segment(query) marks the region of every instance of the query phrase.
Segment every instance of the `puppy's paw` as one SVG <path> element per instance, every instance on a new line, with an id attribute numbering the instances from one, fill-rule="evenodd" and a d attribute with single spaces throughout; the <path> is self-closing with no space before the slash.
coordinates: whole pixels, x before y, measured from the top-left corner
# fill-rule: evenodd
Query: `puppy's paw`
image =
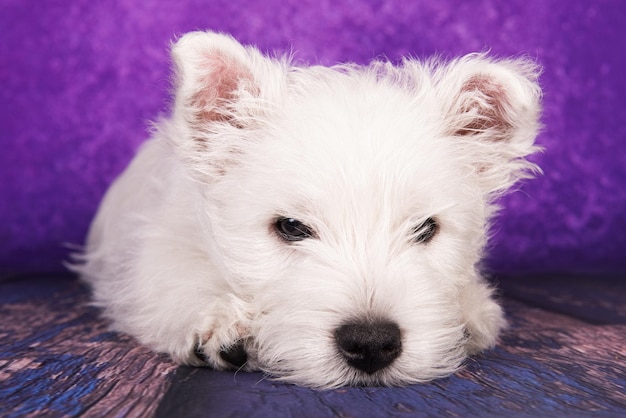
<path id="1" fill-rule="evenodd" d="M 481 282 L 468 285 L 463 291 L 461 296 L 461 300 L 466 329 L 468 336 L 466 344 L 466 350 L 469 355 L 478 353 L 486 349 L 493 348 L 497 342 L 498 337 L 501 331 L 507 325 L 502 308 L 492 297 L 493 290 Z"/>
<path id="2" fill-rule="evenodd" d="M 213 310 L 213 314 L 203 314 L 196 335 L 196 344 L 193 350 L 194 359 L 190 363 L 196 365 L 207 365 L 217 369 L 242 369 L 249 370 L 253 369 L 252 362 L 248 353 L 252 343 L 249 325 L 250 317 L 242 310 L 223 305 Z"/>
<path id="3" fill-rule="evenodd" d="M 247 368 L 248 360 L 247 345 L 248 347 L 250 339 L 247 329 L 238 323 L 233 330 L 229 330 L 225 329 L 219 330 L 219 326 L 215 327 L 211 330 L 199 335 L 198 342 L 194 349 L 194 356 L 204 365 L 208 365 L 217 369 Z"/>

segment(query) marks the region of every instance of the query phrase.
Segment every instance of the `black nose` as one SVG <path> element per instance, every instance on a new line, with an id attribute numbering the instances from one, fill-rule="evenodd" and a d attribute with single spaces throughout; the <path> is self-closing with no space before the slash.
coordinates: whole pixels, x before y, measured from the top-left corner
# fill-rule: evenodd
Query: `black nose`
<path id="1" fill-rule="evenodd" d="M 340 352 L 349 365 L 365 372 L 371 374 L 388 366 L 399 356 L 402 350 L 401 343 L 401 333 L 397 324 L 389 321 L 364 321 L 360 322 L 352 322 L 341 326 L 335 330 L 335 339 Z"/>

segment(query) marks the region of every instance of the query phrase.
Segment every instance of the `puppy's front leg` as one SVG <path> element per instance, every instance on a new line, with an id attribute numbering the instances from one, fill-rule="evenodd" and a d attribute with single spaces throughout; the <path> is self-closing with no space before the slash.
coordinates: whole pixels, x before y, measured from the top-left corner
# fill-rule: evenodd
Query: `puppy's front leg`
<path id="1" fill-rule="evenodd" d="M 249 304 L 232 287 L 213 264 L 204 250 L 197 232 L 190 229 L 185 233 L 184 225 L 172 225 L 172 217 L 160 219 L 160 225 L 165 226 L 160 232 L 167 236 L 147 236 L 138 246 L 141 250 L 127 282 L 120 288 L 115 302 L 109 304 L 109 316 L 116 320 L 115 328 L 137 336 L 140 341 L 158 351 L 168 353 L 177 363 L 193 365 L 207 365 L 220 369 L 239 367 L 245 363 L 245 347 L 250 341 L 249 335 L 251 312 Z M 178 231 L 178 234 L 169 234 L 163 231 Z M 233 350 L 240 346 L 238 357 Z"/>

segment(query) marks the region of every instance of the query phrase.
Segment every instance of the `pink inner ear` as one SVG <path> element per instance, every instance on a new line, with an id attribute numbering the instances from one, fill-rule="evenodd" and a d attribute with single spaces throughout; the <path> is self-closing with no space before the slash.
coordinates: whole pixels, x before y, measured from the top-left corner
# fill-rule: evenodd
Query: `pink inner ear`
<path id="1" fill-rule="evenodd" d="M 513 127 L 507 116 L 507 109 L 509 106 L 508 98 L 505 89 L 491 78 L 485 75 L 476 75 L 468 80 L 463 86 L 460 93 L 460 115 L 467 115 L 469 118 L 462 118 L 463 122 L 462 126 L 455 131 L 455 135 L 460 136 L 476 135 L 488 132 L 491 139 L 496 140 L 501 140 L 506 138 L 507 134 Z"/>
<path id="2" fill-rule="evenodd" d="M 227 104 L 236 98 L 236 93 L 242 81 L 246 80 L 251 81 L 253 78 L 252 74 L 241 64 L 233 58 L 214 52 L 205 58 L 201 64 L 202 73 L 204 74 L 198 81 L 199 89 L 191 98 L 191 103 L 194 108 L 198 110 L 196 117 L 202 121 L 226 121 L 230 119 L 225 108 Z"/>

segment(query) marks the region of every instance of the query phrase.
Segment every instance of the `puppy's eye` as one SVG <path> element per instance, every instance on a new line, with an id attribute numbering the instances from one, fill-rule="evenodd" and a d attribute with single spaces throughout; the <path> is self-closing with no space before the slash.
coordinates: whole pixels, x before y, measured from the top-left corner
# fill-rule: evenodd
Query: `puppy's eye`
<path id="1" fill-rule="evenodd" d="M 429 217 L 422 223 L 413 230 L 412 239 L 414 243 L 427 243 L 435 236 L 439 229 L 439 225 L 435 219 L 431 217 Z"/>
<path id="2" fill-rule="evenodd" d="M 284 240 L 292 242 L 295 241 L 301 241 L 312 236 L 312 232 L 310 228 L 301 222 L 295 219 L 291 218 L 279 218 L 275 224 L 275 228 L 278 233 Z"/>

